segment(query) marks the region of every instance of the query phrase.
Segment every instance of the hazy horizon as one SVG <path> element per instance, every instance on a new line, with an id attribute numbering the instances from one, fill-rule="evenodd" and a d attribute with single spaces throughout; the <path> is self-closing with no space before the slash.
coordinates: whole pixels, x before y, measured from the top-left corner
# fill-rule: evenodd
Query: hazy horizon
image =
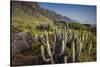
<path id="1" fill-rule="evenodd" d="M 38 3 L 40 6 L 41 7 L 55 12 L 62 15 L 63 16 L 65 16 L 72 19 L 77 21 L 83 24 L 96 24 L 96 6 L 88 5 L 80 5 L 68 4 L 64 4 L 50 3 L 46 3 L 38 2 Z"/>

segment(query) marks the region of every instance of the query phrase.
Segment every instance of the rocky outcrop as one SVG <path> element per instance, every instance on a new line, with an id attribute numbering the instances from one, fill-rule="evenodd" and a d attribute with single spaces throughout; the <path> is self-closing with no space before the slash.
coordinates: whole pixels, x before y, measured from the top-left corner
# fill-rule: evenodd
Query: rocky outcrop
<path id="1" fill-rule="evenodd" d="M 14 52 L 18 52 L 19 53 L 27 49 L 31 48 L 32 40 L 32 36 L 31 36 L 28 34 L 24 32 L 20 32 L 22 33 L 16 33 L 13 38 L 14 38 L 13 42 L 12 43 L 12 48 Z"/>
<path id="2" fill-rule="evenodd" d="M 32 61 L 33 63 L 33 59 L 36 59 L 39 57 L 35 57 L 35 58 L 31 55 L 34 54 L 32 52 L 32 48 L 31 50 L 32 46 L 32 43 L 34 43 L 34 41 L 33 37 L 29 34 L 25 32 L 21 32 L 19 33 L 14 34 L 12 38 L 13 38 L 12 41 L 11 48 L 12 50 L 12 54 L 11 52 L 12 56 L 11 54 L 12 60 L 12 65 L 20 65 L 29 64 L 33 64 Z"/>

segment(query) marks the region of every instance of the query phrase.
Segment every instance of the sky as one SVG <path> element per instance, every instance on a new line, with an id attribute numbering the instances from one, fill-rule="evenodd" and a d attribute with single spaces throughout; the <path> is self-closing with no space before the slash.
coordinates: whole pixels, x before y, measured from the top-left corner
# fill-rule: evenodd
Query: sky
<path id="1" fill-rule="evenodd" d="M 96 6 L 90 5 L 79 5 L 65 4 L 59 4 L 55 3 L 57 4 L 53 3 L 39 3 L 39 5 L 43 8 L 54 11 L 57 13 L 63 15 L 61 16 L 65 16 L 77 21 L 83 24 L 96 24 Z"/>

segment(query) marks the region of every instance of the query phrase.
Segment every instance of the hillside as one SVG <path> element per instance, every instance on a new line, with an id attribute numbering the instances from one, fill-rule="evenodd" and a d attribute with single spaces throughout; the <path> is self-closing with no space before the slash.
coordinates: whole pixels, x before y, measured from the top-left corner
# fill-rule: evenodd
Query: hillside
<path id="1" fill-rule="evenodd" d="M 11 1 L 11 6 L 12 14 L 11 18 L 12 16 L 12 23 L 13 31 L 14 33 L 18 32 L 25 31 L 31 28 L 33 30 L 34 30 L 37 24 L 42 23 L 52 24 L 56 21 L 70 22 L 74 21 L 69 18 L 65 17 L 64 17 L 59 14 L 56 13 L 56 12 L 48 10 L 48 9 L 41 8 L 38 4 L 39 3 L 34 2 L 30 2 L 18 1 Z M 34 24 L 34 28 L 33 26 Z"/>
<path id="2" fill-rule="evenodd" d="M 71 22 L 73 21 L 69 18 L 68 18 L 56 13 L 56 12 L 48 10 L 49 9 L 40 8 L 42 7 L 37 4 L 39 3 L 33 2 L 35 3 L 29 2 L 25 2 L 21 1 L 17 2 L 19 1 L 12 1 L 12 9 L 15 14 L 18 10 L 22 10 L 18 12 L 22 12 L 29 16 L 31 16 L 35 18 L 39 18 L 45 21 L 46 21 L 46 19 L 54 21 L 60 21 Z"/>

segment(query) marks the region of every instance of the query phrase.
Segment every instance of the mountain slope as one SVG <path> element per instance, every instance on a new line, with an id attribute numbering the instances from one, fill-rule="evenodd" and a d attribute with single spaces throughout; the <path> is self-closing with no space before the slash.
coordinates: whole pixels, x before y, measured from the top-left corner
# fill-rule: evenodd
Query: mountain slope
<path id="1" fill-rule="evenodd" d="M 35 28 L 36 30 L 36 25 L 40 23 L 48 24 L 52 24 L 56 21 L 72 22 L 74 21 L 70 18 L 66 17 L 65 17 L 59 14 L 56 13 L 56 12 L 46 9 L 40 7 L 42 6 L 39 6 L 37 2 L 32 2 L 18 1 L 11 1 L 11 7 L 12 15 L 11 13 L 12 26 L 13 32 L 17 33 L 16 32 L 26 31 L 31 29 L 35 31 L 33 32 L 36 32 Z"/>
<path id="2" fill-rule="evenodd" d="M 12 1 L 12 8 L 13 12 L 16 12 L 17 11 L 18 13 L 17 9 L 23 10 L 22 11 L 26 14 L 24 15 L 28 15 L 45 21 L 51 21 L 49 20 L 54 21 L 59 21 L 72 22 L 72 20 L 70 18 L 64 17 L 61 15 L 56 13 L 56 12 L 48 10 L 48 9 L 41 8 L 38 4 L 39 3 L 34 2 L 30 2 L 16 1 Z"/>

